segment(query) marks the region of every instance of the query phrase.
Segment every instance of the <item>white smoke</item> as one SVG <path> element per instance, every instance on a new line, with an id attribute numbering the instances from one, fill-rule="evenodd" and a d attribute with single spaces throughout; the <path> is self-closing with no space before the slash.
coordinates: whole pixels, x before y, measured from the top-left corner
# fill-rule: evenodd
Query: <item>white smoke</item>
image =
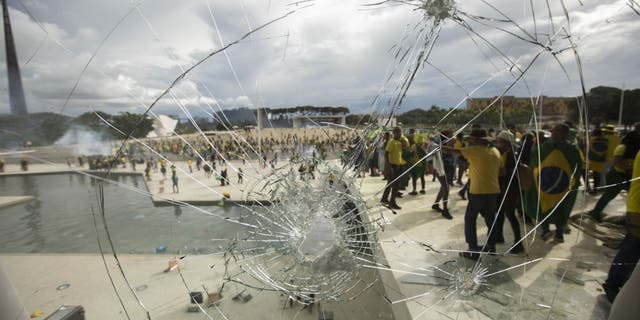
<path id="1" fill-rule="evenodd" d="M 67 146 L 72 148 L 75 155 L 111 155 L 112 148 L 107 136 L 103 133 L 97 132 L 85 126 L 73 125 L 75 126 L 70 127 L 64 135 L 54 143 L 54 145 Z"/>

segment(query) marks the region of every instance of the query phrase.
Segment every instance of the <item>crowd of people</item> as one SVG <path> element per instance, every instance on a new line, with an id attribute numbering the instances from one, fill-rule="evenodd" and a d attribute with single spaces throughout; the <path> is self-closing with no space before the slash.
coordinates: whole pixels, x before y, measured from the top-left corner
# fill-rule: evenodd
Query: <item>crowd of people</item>
<path id="1" fill-rule="evenodd" d="M 410 195 L 417 195 L 417 181 L 421 182 L 421 194 L 425 193 L 425 177 L 431 174 L 441 185 L 431 208 L 447 219 L 453 219 L 448 207 L 449 190 L 456 184 L 462 187 L 459 192 L 461 199 L 468 200 L 464 216 L 464 234 L 469 250 L 459 253 L 462 257 L 478 261 L 483 254 L 495 254 L 497 243 L 504 243 L 503 226 L 505 218 L 509 221 L 515 240 L 509 247 L 510 253 L 519 253 L 524 251 L 520 219 L 540 224 L 542 232 L 541 240 L 563 243 L 565 234 L 570 232 L 568 221 L 582 182 L 590 194 L 602 193 L 595 206 L 587 215 L 597 222 L 602 221 L 603 209 L 622 190 L 628 190 L 626 223 L 628 231 L 612 264 L 603 289 L 611 302 L 633 270 L 640 256 L 640 124 L 636 124 L 634 129 L 619 136 L 611 126 L 594 129 L 586 139 L 569 121 L 554 126 L 547 135 L 545 131 L 521 132 L 512 127 L 497 133 L 474 124 L 467 136 L 446 130 L 433 134 L 418 134 L 411 129 L 405 133 L 398 127 L 382 134 L 380 139 L 372 139 L 368 150 L 371 175 L 382 172 L 387 183 L 380 202 L 394 211 L 401 210 L 398 200 L 411 185 Z M 479 244 L 476 226 L 478 215 L 482 216 L 488 231 L 486 244 Z M 462 178 L 468 169 L 468 181 L 463 183 Z M 370 161 L 375 157 L 381 161 Z M 515 215 L 518 210 L 523 215 Z M 555 230 L 550 230 L 553 223 Z"/>
<path id="2" fill-rule="evenodd" d="M 219 134 L 205 138 L 200 136 L 148 139 L 117 146 L 111 156 L 77 156 L 78 166 L 96 170 L 105 170 L 117 167 L 136 169 L 136 165 L 143 166 L 146 179 L 158 173 L 165 178 L 170 172 L 173 192 L 178 194 L 178 171 L 173 161 L 185 161 L 189 173 L 202 170 L 207 178 L 215 175 L 222 186 L 232 184 L 228 164 L 230 160 L 243 164 L 232 167 L 237 175 L 236 184 L 243 184 L 243 167 L 250 160 L 262 167 L 276 166 L 279 160 L 287 159 L 297 164 L 301 180 L 313 180 L 318 161 L 340 156 L 344 165 L 353 165 L 358 173 L 369 171 L 371 176 L 381 176 L 387 181 L 380 202 L 394 211 L 401 210 L 401 197 L 426 195 L 426 178 L 438 182 L 439 188 L 430 208 L 446 219 L 452 219 L 449 196 L 451 187 L 459 186 L 458 197 L 467 202 L 464 214 L 464 237 L 469 249 L 459 254 L 464 258 L 478 260 L 485 254 L 496 254 L 496 244 L 505 243 L 504 222 L 508 220 L 513 236 L 513 243 L 508 246 L 510 253 L 517 254 L 525 251 L 521 229 L 523 222 L 530 222 L 541 227 L 541 240 L 563 243 L 565 234 L 571 232 L 567 224 L 582 183 L 588 193 L 599 198 L 587 216 L 598 223 L 603 221 L 605 207 L 623 190 L 628 190 L 626 222 L 627 233 L 613 262 L 603 288 L 609 300 L 613 301 L 621 288 L 630 276 L 640 257 L 640 122 L 630 131 L 620 134 L 611 126 L 596 127 L 587 135 L 566 121 L 546 130 L 528 132 L 511 126 L 499 132 L 473 124 L 469 130 L 456 132 L 449 130 L 421 133 L 411 128 L 405 132 L 399 127 L 370 134 L 367 142 L 353 130 L 270 131 L 259 137 L 256 132 Z M 477 216 L 481 216 L 487 229 L 486 244 L 478 243 Z M 21 170 L 28 171 L 28 158 L 21 158 Z M 335 177 L 330 173 L 327 182 L 332 185 Z M 4 171 L 4 161 L 0 161 L 0 172 Z"/>
<path id="3" fill-rule="evenodd" d="M 206 178 L 215 177 L 222 186 L 232 184 L 231 173 L 237 175 L 236 184 L 242 184 L 244 175 L 243 166 L 253 159 L 262 168 L 269 166 L 273 168 L 278 165 L 278 160 L 288 160 L 300 164 L 300 176 L 314 178 L 314 170 L 318 162 L 330 158 L 337 158 L 357 136 L 356 131 L 340 129 L 309 129 L 293 130 L 266 130 L 260 134 L 254 131 L 244 132 L 217 132 L 206 137 L 194 135 L 185 137 L 150 138 L 124 143 L 114 143 L 112 155 L 90 155 L 77 157 L 77 165 L 82 168 L 87 164 L 90 170 L 109 170 L 115 168 L 129 168 L 135 172 L 138 166 L 144 167 L 144 174 L 147 180 L 151 180 L 152 175 L 160 173 L 165 178 L 171 165 L 171 180 L 173 184 L 173 192 L 178 193 L 178 173 L 172 161 L 185 161 L 190 175 L 196 171 L 203 171 Z M 231 160 L 242 164 L 234 166 L 230 173 L 227 165 Z M 66 163 L 71 167 L 74 159 L 69 158 Z"/>

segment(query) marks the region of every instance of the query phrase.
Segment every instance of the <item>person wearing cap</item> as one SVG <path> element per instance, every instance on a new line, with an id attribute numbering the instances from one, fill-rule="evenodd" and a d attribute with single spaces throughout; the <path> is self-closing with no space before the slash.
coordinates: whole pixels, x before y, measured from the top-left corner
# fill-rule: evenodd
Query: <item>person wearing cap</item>
<path id="1" fill-rule="evenodd" d="M 465 213 L 465 239 L 468 245 L 469 251 L 459 253 L 463 257 L 476 260 L 480 258 L 479 251 L 485 250 L 489 252 L 495 252 L 495 241 L 492 229 L 497 209 L 498 196 L 500 192 L 499 180 L 500 154 L 498 150 L 490 144 L 487 138 L 487 133 L 485 129 L 477 128 L 479 129 L 473 129 L 469 137 L 469 145 L 458 150 L 469 162 L 469 175 L 470 187 L 467 207 Z M 484 248 L 478 245 L 476 225 L 478 214 L 482 215 L 488 230 L 488 237 L 487 242 Z"/>
<path id="2" fill-rule="evenodd" d="M 515 141 L 514 136 L 510 131 L 501 131 L 497 136 L 495 142 L 498 149 L 501 153 L 500 160 L 500 173 L 499 178 L 500 190 L 500 194 L 498 198 L 498 214 L 496 218 L 495 228 L 495 238 L 497 243 L 504 243 L 503 227 L 505 216 L 508 218 L 514 235 L 514 245 L 510 252 L 513 253 L 521 253 L 524 249 L 523 244 L 519 241 L 521 237 L 519 220 L 516 218 L 515 211 L 521 199 L 518 177 L 516 174 L 516 167 L 517 159 L 513 149 Z"/>
<path id="3" fill-rule="evenodd" d="M 635 155 L 640 148 L 640 133 L 635 131 L 631 131 L 621 139 L 621 144 L 617 146 L 614 152 L 613 165 L 606 175 L 606 187 L 603 187 L 604 193 L 600 198 L 593 209 L 587 214 L 599 223 L 602 219 L 602 212 L 609 202 L 615 198 L 623 189 L 628 190 L 633 168 L 633 163 Z"/>
<path id="4" fill-rule="evenodd" d="M 404 166 L 406 163 L 402 156 L 403 150 L 409 147 L 408 140 L 402 135 L 402 131 L 400 127 L 395 127 L 392 132 L 393 134 L 387 143 L 385 149 L 385 170 L 388 180 L 382 196 L 381 203 L 388 204 L 390 208 L 398 210 L 402 208 L 396 204 L 396 198 L 398 194 L 400 185 L 400 177 L 403 171 Z"/>
<path id="5" fill-rule="evenodd" d="M 551 138 L 540 145 L 539 149 L 531 150 L 530 166 L 533 170 L 534 184 L 537 188 L 531 188 L 525 198 L 525 213 L 537 221 L 542 221 L 542 240 L 549 240 L 553 235 L 549 227 L 552 222 L 556 227 L 554 243 L 564 243 L 564 227 L 567 223 L 570 214 L 575 202 L 582 172 L 582 162 L 578 149 L 568 141 L 569 135 L 569 127 L 565 124 L 558 124 L 551 130 Z"/>
<path id="6" fill-rule="evenodd" d="M 613 302 L 621 289 L 630 277 L 640 258 L 640 152 L 638 152 L 633 163 L 632 180 L 627 201 L 626 225 L 627 229 L 627 234 L 620 245 L 619 250 L 614 259 L 608 272 L 608 276 L 603 285 L 603 288 L 609 301 Z"/>

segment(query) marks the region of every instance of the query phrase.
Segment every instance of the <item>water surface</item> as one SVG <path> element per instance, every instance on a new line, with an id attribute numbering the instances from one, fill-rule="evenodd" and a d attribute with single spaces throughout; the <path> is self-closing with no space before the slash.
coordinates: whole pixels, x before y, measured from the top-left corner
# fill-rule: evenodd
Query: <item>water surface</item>
<path id="1" fill-rule="evenodd" d="M 0 195 L 7 196 L 33 195 L 34 201 L 0 210 L 0 252 L 21 253 L 99 253 L 97 234 L 102 241 L 103 248 L 107 248 L 105 229 L 100 214 L 96 193 L 98 181 L 84 174 L 61 174 L 31 175 L 0 177 Z M 115 175 L 110 178 L 121 185 L 104 183 L 105 205 L 105 215 L 110 235 L 118 253 L 152 253 L 160 246 L 166 247 L 166 253 L 203 253 L 218 252 L 224 243 L 213 239 L 225 239 L 244 234 L 244 228 L 234 223 L 226 221 L 224 217 L 235 219 L 246 213 L 245 209 L 234 207 L 202 207 L 207 213 L 185 206 L 154 207 L 149 196 L 128 190 L 123 184 L 146 192 L 146 185 L 141 176 L 133 175 Z M 97 219 L 97 233 L 92 211 Z M 224 218 L 215 217 L 209 214 L 220 215 Z"/>

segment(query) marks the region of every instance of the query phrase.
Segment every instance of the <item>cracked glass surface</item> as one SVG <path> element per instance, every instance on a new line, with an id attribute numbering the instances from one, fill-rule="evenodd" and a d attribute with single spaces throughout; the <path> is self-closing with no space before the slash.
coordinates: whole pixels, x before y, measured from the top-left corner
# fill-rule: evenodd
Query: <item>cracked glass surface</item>
<path id="1" fill-rule="evenodd" d="M 202 2 L 216 43 L 210 51 L 199 54 L 197 59 L 187 59 L 168 49 L 165 58 L 178 64 L 178 68 L 157 71 L 160 83 L 150 97 L 139 98 L 138 92 L 125 92 L 141 104 L 135 111 L 157 119 L 156 109 L 169 99 L 178 106 L 170 111 L 189 121 L 197 134 L 174 136 L 169 140 L 138 139 L 102 118 L 103 124 L 120 133 L 125 139 L 106 144 L 115 151 L 114 159 L 134 155 L 175 166 L 182 182 L 200 188 L 193 199 L 176 198 L 158 189 L 170 189 L 170 181 L 161 186 L 155 179 L 161 174 L 154 170 L 150 183 L 119 177 L 115 168 L 99 173 L 78 172 L 92 188 L 83 195 L 92 200 L 82 211 L 91 227 L 82 238 L 91 240 L 104 265 L 94 272 L 110 283 L 114 313 L 122 319 L 164 319 L 331 318 L 318 310 L 335 312 L 336 318 L 493 319 L 517 318 L 532 319 L 600 319 L 606 315 L 606 307 L 598 305 L 595 293 L 612 256 L 604 260 L 594 238 L 583 233 L 584 223 L 579 217 L 570 221 L 576 235 L 572 250 L 552 251 L 551 246 L 534 241 L 541 235 L 541 219 L 523 227 L 523 238 L 499 247 L 496 255 L 481 252 L 477 262 L 457 256 L 467 250 L 459 214 L 455 225 L 438 223 L 428 228 L 414 227 L 434 219 L 392 210 L 378 202 L 386 184 L 360 178 L 371 155 L 371 146 L 380 143 L 383 131 L 392 128 L 395 116 L 418 82 L 421 90 L 431 81 L 445 81 L 462 100 L 422 133 L 434 137 L 441 129 L 454 129 L 450 139 L 500 108 L 501 99 L 517 88 L 531 97 L 529 126 L 539 132 L 542 108 L 537 109 L 549 77 L 559 78 L 586 96 L 581 55 L 581 42 L 589 37 L 588 29 L 575 36 L 571 9 L 594 5 L 594 1 L 523 1 L 519 12 L 503 11 L 504 1 L 423 0 L 358 3 L 358 9 L 383 14 L 388 10 L 406 10 L 407 23 L 386 55 L 389 65 L 369 108 L 368 121 L 352 126 L 319 123 L 291 138 L 271 128 L 268 116 L 263 114 L 265 129 L 235 130 L 205 80 L 209 68 L 227 72 L 228 83 L 250 98 L 251 109 L 267 108 L 269 103 L 248 87 L 255 85 L 239 77 L 234 55 L 246 55 L 250 45 L 263 41 L 278 42 L 281 50 L 271 57 L 274 61 L 288 61 L 290 32 L 281 27 L 297 15 L 311 16 L 323 1 L 267 2 L 263 16 L 248 16 L 242 0 L 237 8 L 244 26 L 241 35 L 225 36 L 216 21 L 216 1 Z M 113 23 L 89 56 L 82 56 L 81 66 L 60 106 L 52 106 L 52 111 L 62 113 L 87 90 L 82 80 L 87 73 L 102 74 L 106 81 L 114 77 L 108 62 L 99 58 L 124 33 L 134 30 L 163 49 L 163 35 L 145 14 L 151 2 L 133 2 Z M 467 49 L 481 56 L 489 71 L 484 81 L 475 84 L 465 78 L 465 63 L 438 65 L 446 53 L 438 51 L 438 41 L 464 41 Z M 152 222 L 151 213 L 136 215 L 121 223 L 119 193 L 136 194 L 137 204 L 150 198 L 166 206 L 156 210 L 170 216 L 169 220 Z M 609 8 L 596 24 L 622 23 L 637 16 L 640 6 L 634 1 L 598 1 Z M 468 98 L 474 98 L 478 90 L 491 86 L 496 97 L 467 121 L 461 122 L 458 113 Z M 142 236 L 157 241 L 156 255 L 149 256 L 126 241 L 139 241 L 130 235 L 139 232 L 130 220 L 140 220 L 139 229 L 151 224 L 155 229 Z M 210 163 L 211 176 L 189 170 L 184 160 L 165 149 L 176 143 L 197 162 Z M 197 111 L 220 123 L 226 133 L 213 135 L 200 128 L 193 111 L 184 101 L 198 101 Z M 151 264 L 169 266 L 155 278 L 139 266 Z M 581 189 L 575 208 L 585 210 L 592 204 Z M 589 119 L 582 104 L 578 104 L 581 133 Z M 50 39 L 51 45 L 76 56 L 69 45 Z M 518 255 L 508 253 L 518 242 L 524 245 L 528 253 Z M 205 298 L 189 304 L 189 292 L 204 292 Z M 27 207 L 32 218 L 42 215 L 37 202 Z M 516 40 L 508 45 L 494 41 L 497 33 Z M 423 157 L 432 159 L 448 141 L 443 141 Z M 29 13 L 40 29 L 46 39 L 51 31 Z M 231 182 L 225 190 L 213 185 L 224 181 L 223 169 Z M 433 204 L 425 200 L 406 205 L 427 209 Z M 45 56 L 50 48 L 36 47 L 32 57 Z M 19 0 L 16 4 L 27 13 L 32 2 Z M 50 164 L 47 159 L 29 154 L 31 162 Z M 34 252 L 45 246 L 46 240 L 36 238 Z M 465 203 L 455 203 L 451 205 L 462 213 Z M 234 182 L 240 173 L 246 181 L 241 185 Z M 196 307 L 200 312 L 186 313 L 187 306 Z M 288 141 L 276 147 L 272 139 Z M 174 11 L 178 4 L 161 4 Z M 33 189 L 25 179 L 24 190 Z M 487 233 L 479 226 L 480 237 Z M 139 206 L 154 208 L 152 203 Z M 273 61 L 256 61 L 256 65 Z"/>

